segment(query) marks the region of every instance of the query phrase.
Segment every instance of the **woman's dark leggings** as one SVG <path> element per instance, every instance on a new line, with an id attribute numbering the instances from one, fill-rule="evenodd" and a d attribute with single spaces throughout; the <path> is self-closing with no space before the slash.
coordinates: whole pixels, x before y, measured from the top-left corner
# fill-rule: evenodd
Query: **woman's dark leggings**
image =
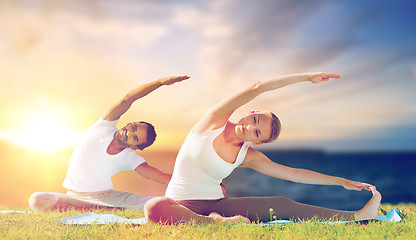
<path id="1" fill-rule="evenodd" d="M 262 221 L 264 222 L 277 219 L 306 220 L 315 217 L 322 219 L 331 219 L 335 218 L 341 220 L 353 220 L 355 212 L 353 211 L 346 211 L 336 210 L 315 206 L 299 203 L 286 197 L 241 197 L 237 198 L 224 198 L 216 200 L 181 200 L 176 202 L 188 208 L 194 212 L 201 215 L 208 215 L 212 212 L 216 212 L 226 217 L 241 215 L 246 217 L 253 221 Z"/>

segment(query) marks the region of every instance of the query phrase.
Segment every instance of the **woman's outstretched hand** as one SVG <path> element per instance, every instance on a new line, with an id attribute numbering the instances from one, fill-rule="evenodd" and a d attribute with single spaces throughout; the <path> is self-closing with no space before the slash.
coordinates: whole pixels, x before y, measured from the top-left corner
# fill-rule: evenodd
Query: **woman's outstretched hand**
<path id="1" fill-rule="evenodd" d="M 177 82 L 181 82 L 182 81 L 190 78 L 190 77 L 186 75 L 184 76 L 173 76 L 159 79 L 160 83 L 163 85 L 169 85 L 173 84 Z"/>
<path id="2" fill-rule="evenodd" d="M 318 73 L 313 73 L 309 74 L 309 76 L 308 80 L 312 82 L 313 83 L 318 83 L 329 80 L 329 79 L 333 78 L 337 78 L 337 79 L 341 77 L 341 75 L 340 74 L 330 73 L 320 72 Z"/>
<path id="3" fill-rule="evenodd" d="M 366 191 L 371 191 L 370 187 L 371 188 L 375 188 L 376 187 L 370 184 L 353 181 L 345 179 L 344 179 L 342 183 L 342 185 L 345 189 L 349 190 L 353 190 L 360 191 L 363 189 L 368 190 Z"/>

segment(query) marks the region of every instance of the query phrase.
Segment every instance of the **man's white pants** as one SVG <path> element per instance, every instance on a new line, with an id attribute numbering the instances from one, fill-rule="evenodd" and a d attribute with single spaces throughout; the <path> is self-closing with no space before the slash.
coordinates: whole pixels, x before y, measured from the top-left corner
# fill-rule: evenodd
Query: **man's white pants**
<path id="1" fill-rule="evenodd" d="M 107 207 L 128 208 L 143 209 L 145 203 L 154 196 L 144 196 L 131 193 L 112 190 L 103 191 L 99 192 L 77 192 L 69 190 L 68 189 L 67 194 L 55 192 L 37 192 L 31 195 L 29 202 L 30 207 L 34 210 L 39 211 L 52 210 L 59 201 L 64 202 L 77 207 Z"/>

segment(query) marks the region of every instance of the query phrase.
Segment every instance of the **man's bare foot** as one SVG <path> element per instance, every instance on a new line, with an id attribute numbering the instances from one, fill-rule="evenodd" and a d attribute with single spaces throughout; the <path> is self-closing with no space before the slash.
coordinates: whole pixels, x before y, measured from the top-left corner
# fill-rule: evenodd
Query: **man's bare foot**
<path id="1" fill-rule="evenodd" d="M 226 223 L 224 222 L 233 223 L 244 222 L 248 224 L 250 223 L 250 220 L 244 216 L 238 215 L 231 217 L 224 217 L 219 214 L 215 212 L 213 212 L 209 214 L 209 217 L 213 219 L 215 223 Z"/>
<path id="2" fill-rule="evenodd" d="M 372 197 L 363 208 L 355 212 L 355 220 L 370 219 L 375 218 L 377 214 L 378 209 L 381 201 L 381 194 L 377 191 L 375 187 L 370 187 L 371 192 L 372 190 L 373 195 Z"/>

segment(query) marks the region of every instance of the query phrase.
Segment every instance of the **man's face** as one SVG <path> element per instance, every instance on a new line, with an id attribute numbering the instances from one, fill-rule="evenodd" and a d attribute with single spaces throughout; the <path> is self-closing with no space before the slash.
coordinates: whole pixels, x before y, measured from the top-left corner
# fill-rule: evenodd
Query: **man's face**
<path id="1" fill-rule="evenodd" d="M 119 144 L 123 145 L 124 146 L 136 149 L 137 148 L 136 146 L 147 142 L 147 125 L 141 123 L 133 122 L 134 123 L 130 123 L 115 133 L 115 137 Z"/>

